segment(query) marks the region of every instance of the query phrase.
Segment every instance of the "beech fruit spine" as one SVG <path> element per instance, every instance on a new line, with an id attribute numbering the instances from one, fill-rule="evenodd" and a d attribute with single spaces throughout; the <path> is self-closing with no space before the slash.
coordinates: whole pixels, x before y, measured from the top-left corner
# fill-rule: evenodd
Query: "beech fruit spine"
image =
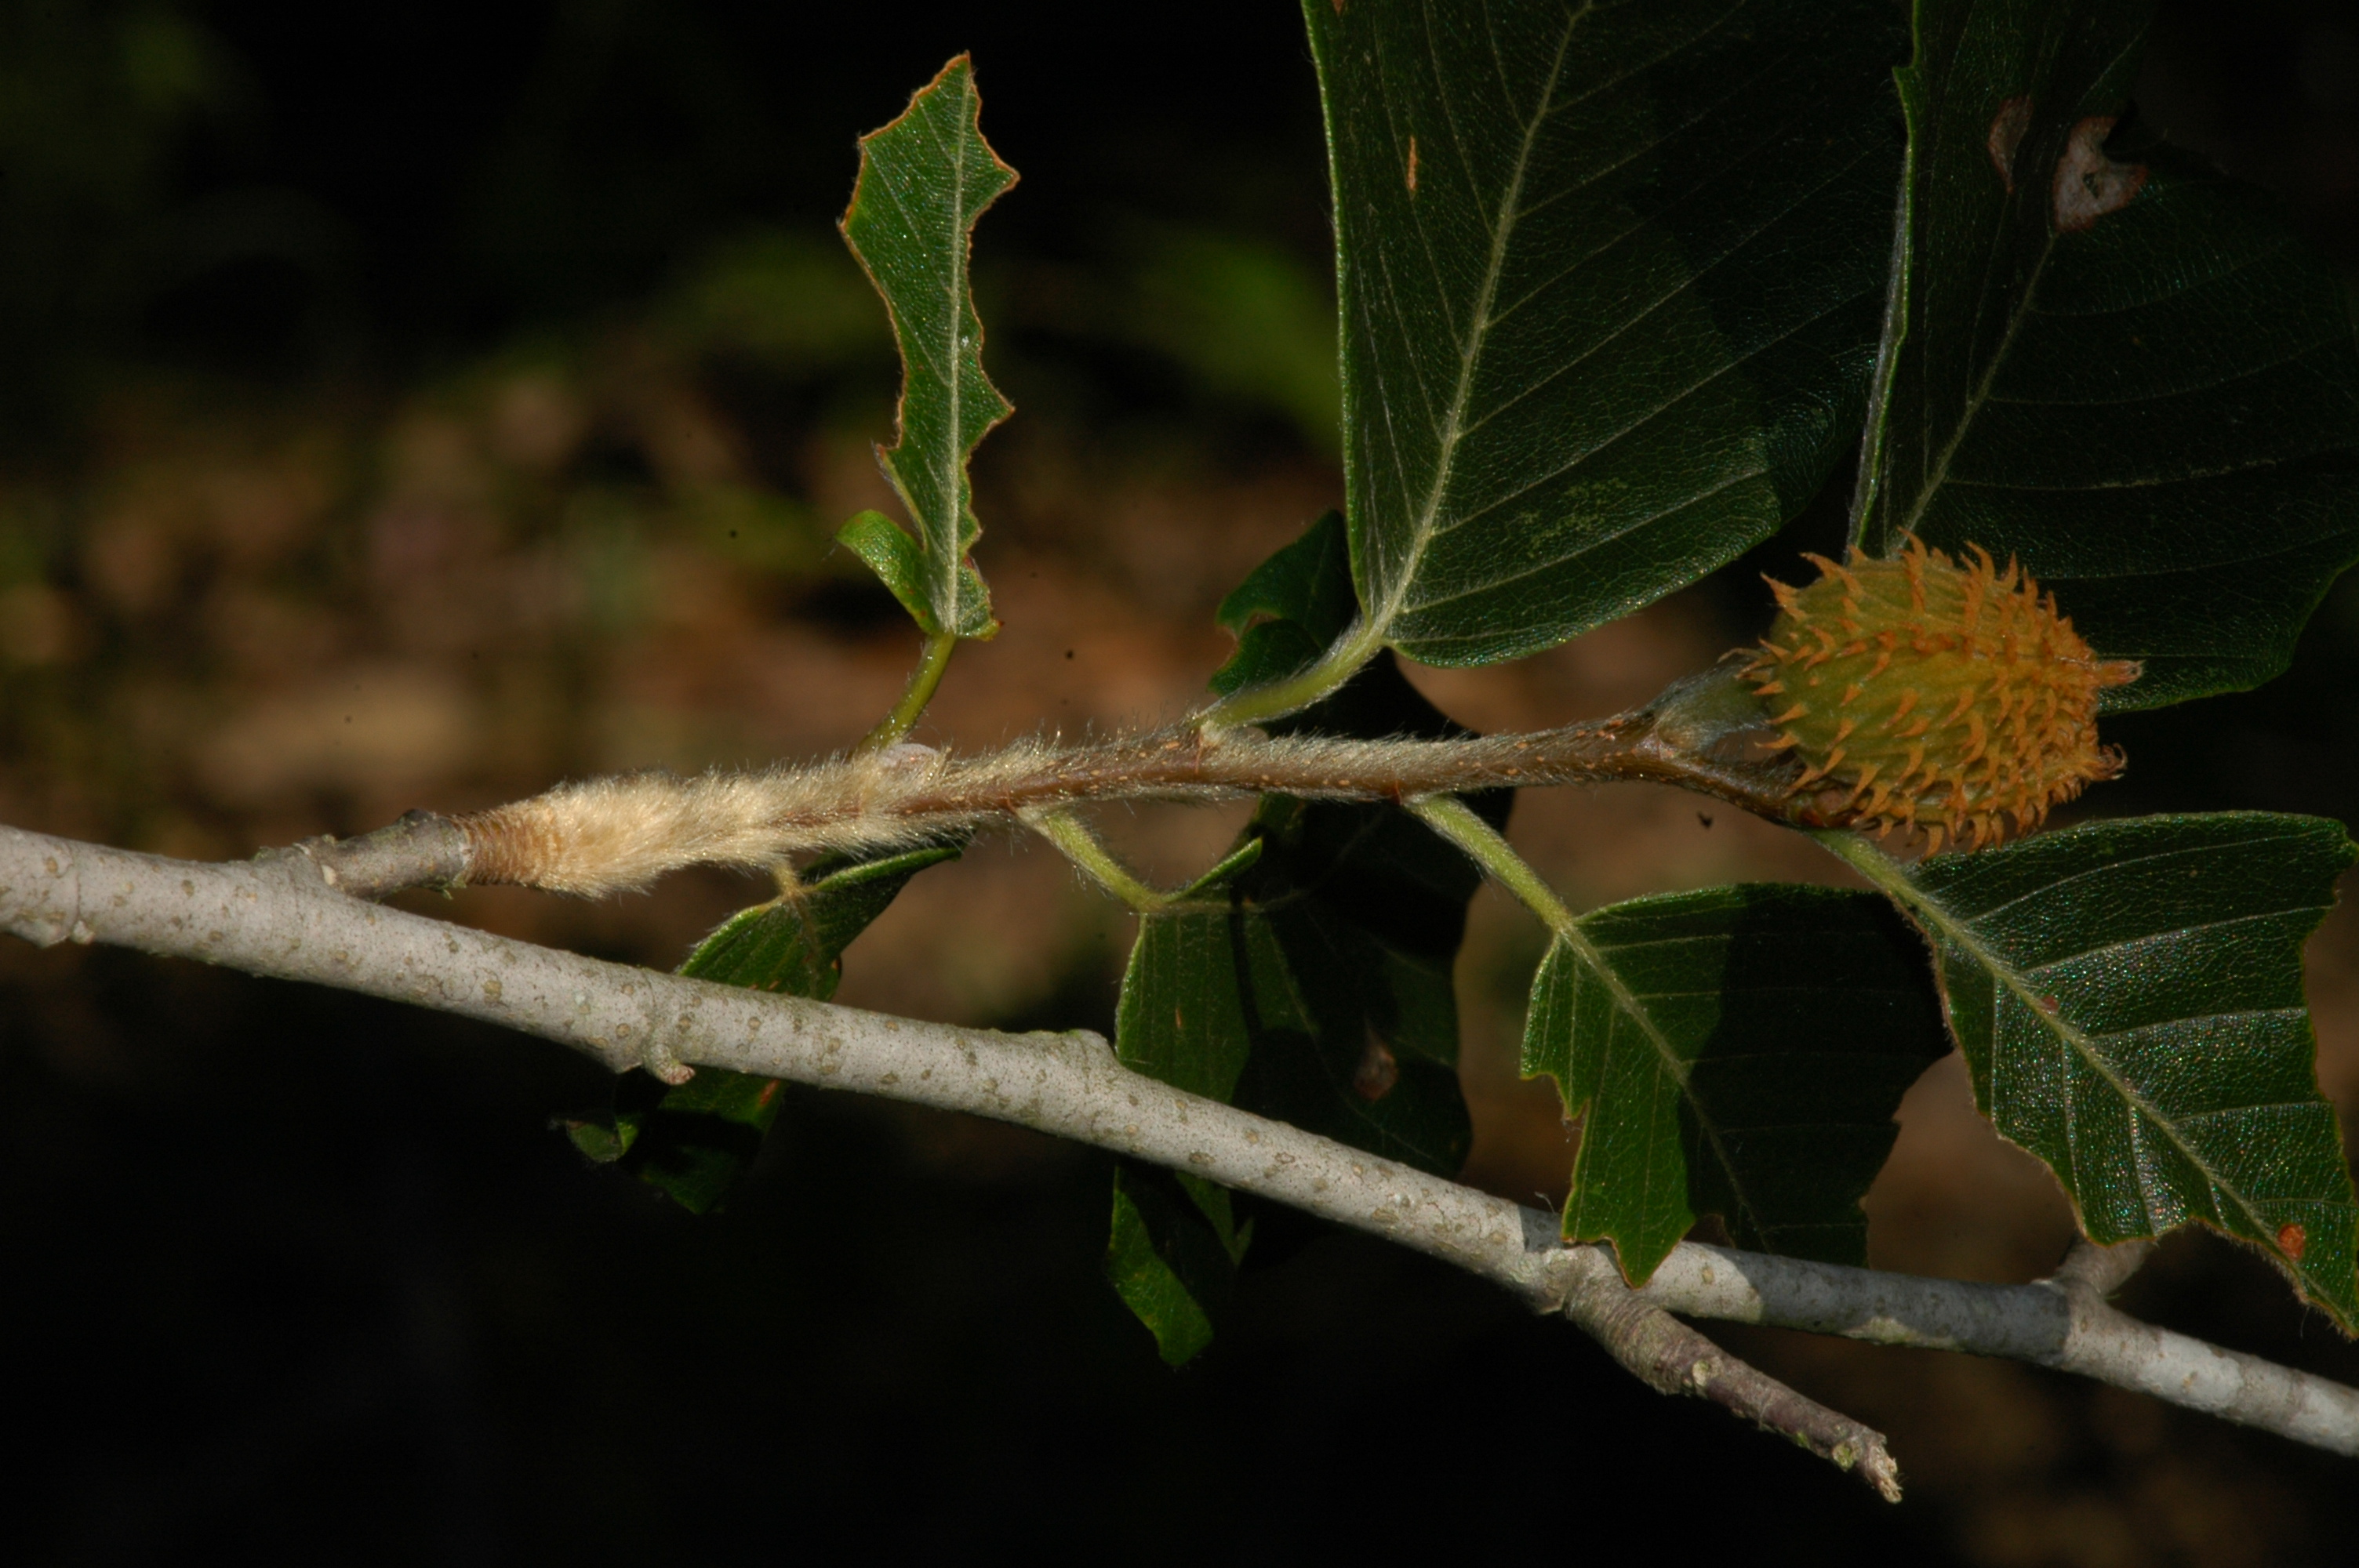
<path id="1" fill-rule="evenodd" d="M 1769 708 L 1777 749 L 1791 748 L 1806 765 L 1794 789 L 1848 788 L 1840 805 L 1856 825 L 1886 833 L 1897 827 L 1922 831 L 1929 849 L 1983 847 L 2038 827 L 2054 806 L 2124 770 L 2122 752 L 2098 744 L 2097 712 L 2101 692 L 2137 679 L 2138 664 L 2101 659 L 2012 557 L 2002 573 L 1979 545 L 1964 565 L 1909 535 L 1905 550 L 1891 560 L 1854 554 L 1843 565 L 1812 554 L 1821 576 L 1802 589 L 1771 580 L 1781 612 L 1745 674 Z"/>

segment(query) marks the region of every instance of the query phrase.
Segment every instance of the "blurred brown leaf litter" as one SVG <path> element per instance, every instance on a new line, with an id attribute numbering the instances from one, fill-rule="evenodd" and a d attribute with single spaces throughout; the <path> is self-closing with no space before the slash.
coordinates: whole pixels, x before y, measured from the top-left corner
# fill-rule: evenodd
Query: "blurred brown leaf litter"
<path id="1" fill-rule="evenodd" d="M 136 363 L 77 403 L 69 438 L 0 466 L 0 821 L 178 855 L 225 859 L 321 831 L 359 832 L 414 806 L 466 810 L 594 772 L 749 765 L 821 755 L 854 741 L 897 696 L 917 640 L 897 608 L 829 535 L 860 507 L 894 508 L 868 448 L 889 434 L 894 369 L 882 311 L 823 225 L 739 227 L 659 285 L 401 373 L 245 377 Z M 982 449 L 980 561 L 1006 631 L 961 651 L 919 739 L 959 747 L 1155 723 L 1188 710 L 1228 650 L 1212 607 L 1262 558 L 1337 500 L 1329 306 L 1312 249 L 1288 239 L 1131 214 L 1091 257 L 984 244 L 979 301 L 1018 416 Z M 1913 1490 L 1962 1560 L 1995 1565 L 2348 1562 L 2359 1528 L 2348 1469 L 2135 1399 L 2015 1367 L 1758 1332 L 1728 1332 L 1731 1347 L 1891 1433 Z M 1031 1026 L 1107 1022 L 1131 922 L 1044 849 L 999 837 L 919 879 L 849 953 L 840 1001 L 927 1018 Z M 2056 1184 L 1976 1117 L 1953 1058 L 1910 1093 L 1893 1160 L 1868 1199 L 1874 1262 L 1971 1280 L 2027 1281 L 2054 1266 L 2072 1228 Z M 1840 866 L 1798 837 L 1666 790 L 1527 791 L 1512 836 L 1577 907 L 1746 878 L 1842 879 Z M 1740 570 L 1533 660 L 1486 671 L 1410 671 L 1446 712 L 1482 730 L 1538 727 L 1621 709 L 1759 632 L 1759 597 Z M 1477 1130 L 1468 1180 L 1529 1203 L 1560 1199 L 1573 1141 L 1549 1087 L 1515 1078 L 1523 992 L 1541 944 L 1513 906 L 1485 890 L 1461 962 L 1464 1079 Z M 701 873 L 599 906 L 495 888 L 408 905 L 513 935 L 667 968 L 757 886 Z M 2359 1357 L 2289 1304 L 2275 1278 L 2212 1238 L 2178 1237 L 2131 1289 L 2133 1310 L 2353 1380 Z M 0 975 L 55 1016 L 36 1038 L 62 1082 L 104 1088 L 150 1069 L 108 1042 L 71 968 L 12 948 Z M 2359 1127 L 2359 917 L 2338 910 L 2310 951 L 2324 1087 Z M 915 1158 L 995 1191 L 1024 1171 L 1083 1156 L 990 1123 L 914 1116 L 899 1121 Z M 1241 810 L 1109 812 L 1103 827 L 1133 864 L 1169 884 L 1201 870 L 1236 831 Z M 2154 89 L 2226 147 L 2276 146 L 2204 93 L 2204 8 L 2169 7 Z M 2353 204 L 2350 105 L 2331 92 L 2301 168 L 2330 239 Z M 1075 359 L 1112 355 L 1158 389 L 1146 415 L 1109 416 Z M 2359 36 L 2321 10 L 2290 5 L 2302 61 Z"/>

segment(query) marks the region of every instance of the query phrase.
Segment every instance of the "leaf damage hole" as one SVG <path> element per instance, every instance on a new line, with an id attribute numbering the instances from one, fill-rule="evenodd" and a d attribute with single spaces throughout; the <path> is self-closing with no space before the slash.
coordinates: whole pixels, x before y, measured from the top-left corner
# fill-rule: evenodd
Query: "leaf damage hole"
<path id="1" fill-rule="evenodd" d="M 2014 193 L 2013 165 L 2017 151 L 2029 126 L 2032 109 L 2032 98 L 2027 94 L 2009 98 L 2001 104 L 1990 125 L 1986 143 L 1990 157 L 2008 194 Z"/>
<path id="2" fill-rule="evenodd" d="M 2052 222 L 2058 232 L 2077 232 L 2090 230 L 2099 218 L 2125 207 L 2139 192 L 2150 173 L 2145 164 L 2116 164 L 2103 151 L 2103 144 L 2116 122 L 2112 116 L 2090 116 L 2080 121 L 2071 131 L 2066 149 L 2057 164 L 2051 192 Z"/>
<path id="3" fill-rule="evenodd" d="M 2279 1228 L 2276 1238 L 2278 1248 L 2289 1260 L 2299 1262 L 2306 1249 L 2307 1242 L 2306 1229 L 2300 1223 L 2289 1222 Z"/>

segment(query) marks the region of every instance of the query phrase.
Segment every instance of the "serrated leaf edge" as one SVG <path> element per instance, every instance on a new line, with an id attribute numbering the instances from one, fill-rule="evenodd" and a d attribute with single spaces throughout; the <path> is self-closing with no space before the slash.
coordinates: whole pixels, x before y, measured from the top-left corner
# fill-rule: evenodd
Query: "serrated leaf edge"
<path id="1" fill-rule="evenodd" d="M 1706 1141 L 1751 1233 L 1763 1236 L 1775 1230 L 1756 1217 L 1736 1165 L 1727 1152 L 1722 1127 L 1707 1116 L 1690 1087 L 1690 1065 L 1680 1056 L 1655 1020 L 1582 927 L 1588 917 L 1580 917 L 1555 931 L 1555 944 L 1579 958 L 1607 989 L 1609 1000 L 1617 1011 L 1637 1021 L 1662 1067 L 1694 1118 L 1695 1126 Z M 1602 1231 L 1593 1236 L 1580 1234 L 1573 1212 L 1582 1188 L 1578 1181 L 1563 1213 L 1563 1233 L 1568 1239 L 1585 1241 L 1609 1238 Z M 1654 1271 L 1650 1265 L 1642 1275 L 1631 1273 L 1626 1249 L 1615 1241 L 1616 1259 L 1630 1284 L 1642 1286 Z M 1593 1114 L 1596 1095 L 1578 1108 L 1572 1105 L 1558 1085 L 1568 1115 Z M 1611 907 L 1623 910 L 1651 900 L 1641 899 Z M 1577 1152 L 1574 1172 L 1579 1173 L 1582 1161 Z M 1534 987 L 1536 992 L 1542 976 L 1536 974 Z M 1658 897 L 1674 898 L 1685 895 L 1668 894 Z"/>
<path id="2" fill-rule="evenodd" d="M 2171 1120 L 2114 1071 L 2085 1033 L 2045 1004 L 2042 993 L 2028 984 L 2015 969 L 1905 876 L 1905 869 L 1854 835 L 1830 832 L 1816 836 L 1895 901 L 1931 938 L 1932 958 L 1946 995 L 1946 958 L 1941 944 L 1955 946 L 1998 983 L 2071 1051 L 2082 1065 L 2105 1082 L 2134 1112 L 2164 1134 L 2174 1152 L 2202 1176 L 2212 1192 L 2226 1196 L 2253 1230 L 2234 1238 L 2266 1249 L 2276 1228 L 2251 1208 L 2243 1191 L 2216 1175 L 2212 1166 L 2185 1141 Z M 2089 1235 L 2077 1194 L 2060 1176 L 2059 1184 L 2072 1206 L 2078 1228 Z M 2270 1248 L 2271 1256 L 2299 1275 L 2299 1265 Z M 2134 860 L 2107 862 L 2104 871 L 2137 862 Z M 2015 1141 L 1993 1120 L 1993 1128 L 2011 1144 Z M 2211 1225 L 2202 1216 L 2190 1215 L 2193 1223 Z"/>
<path id="3" fill-rule="evenodd" d="M 977 445 L 1013 411 L 981 366 L 984 330 L 973 306 L 966 254 L 959 261 L 959 307 L 952 311 L 952 335 L 944 379 L 954 439 L 962 430 L 962 394 L 958 368 L 962 351 L 973 353 L 978 376 L 1000 410 L 950 458 L 956 470 L 942 489 L 952 500 L 937 580 L 928 585 L 932 626 L 925 629 L 985 641 L 1000 629 L 989 608 L 988 594 L 966 551 L 965 524 L 971 514 L 971 483 L 965 469 Z M 852 200 L 837 227 L 892 317 L 897 346 L 903 340 L 903 324 L 891 295 L 851 234 L 851 221 L 860 210 L 872 166 L 869 144 L 899 129 L 932 96 L 956 81 L 961 125 L 1006 181 L 971 212 L 965 211 L 966 149 L 958 148 L 950 161 L 955 181 L 954 210 L 963 215 L 962 236 L 970 251 L 974 222 L 1021 178 L 984 138 L 980 127 L 980 96 L 974 86 L 971 55 L 962 52 L 947 62 L 930 81 L 916 92 L 900 115 L 860 138 L 862 157 Z M 879 443 L 875 449 L 880 465 L 911 518 L 919 549 L 930 558 L 935 553 L 927 521 L 901 484 L 891 460 L 907 442 L 905 416 L 909 387 L 917 370 L 905 350 L 903 389 L 896 404 L 896 439 L 890 449 Z M 973 341 L 962 341 L 967 321 L 973 320 Z M 971 608 L 966 602 L 970 579 L 975 591 Z"/>

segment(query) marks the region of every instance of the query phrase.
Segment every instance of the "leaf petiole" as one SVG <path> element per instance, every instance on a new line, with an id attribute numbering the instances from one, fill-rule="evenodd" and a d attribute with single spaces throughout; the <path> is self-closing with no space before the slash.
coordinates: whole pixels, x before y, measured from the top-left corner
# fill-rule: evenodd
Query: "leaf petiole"
<path id="1" fill-rule="evenodd" d="M 1026 815 L 1026 824 L 1046 839 L 1076 866 L 1133 910 L 1141 914 L 1152 914 L 1170 903 L 1176 895 L 1160 892 L 1134 875 L 1096 837 L 1086 824 L 1071 811 L 1058 810 Z"/>
<path id="2" fill-rule="evenodd" d="M 1518 855 L 1499 832 L 1457 795 L 1433 795 L 1406 802 L 1407 809 L 1465 853 L 1556 935 L 1585 948 L 1588 945 L 1578 932 L 1575 916 L 1535 870 Z"/>
<path id="3" fill-rule="evenodd" d="M 919 665 L 913 669 L 903 696 L 882 721 L 855 748 L 863 753 L 882 751 L 901 741 L 914 727 L 937 690 L 960 638 L 951 633 L 926 635 Z"/>
<path id="4" fill-rule="evenodd" d="M 1359 622 L 1314 663 L 1283 679 L 1238 690 L 1206 709 L 1197 721 L 1200 729 L 1209 734 L 1275 719 L 1305 708 L 1339 688 L 1382 650 L 1385 639 L 1370 622 Z"/>

